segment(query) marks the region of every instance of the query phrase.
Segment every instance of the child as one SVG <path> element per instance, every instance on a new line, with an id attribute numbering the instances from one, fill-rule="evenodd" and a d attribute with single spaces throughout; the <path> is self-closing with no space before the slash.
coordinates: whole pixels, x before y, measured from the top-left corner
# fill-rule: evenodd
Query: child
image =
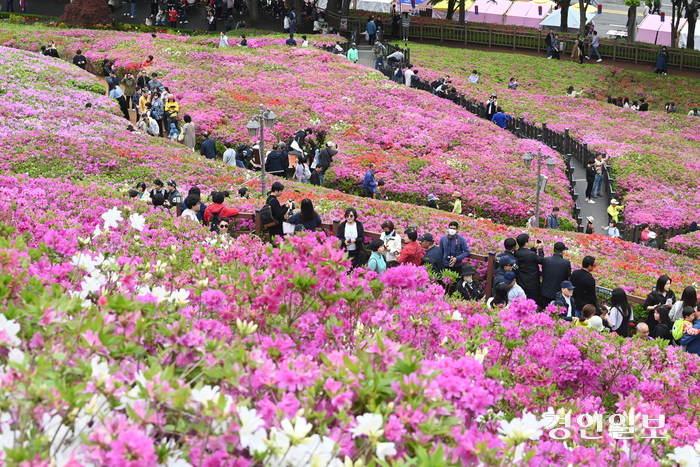
<path id="1" fill-rule="evenodd" d="M 375 187 L 374 199 L 381 200 L 386 200 L 385 188 L 385 183 L 382 179 L 378 181 L 378 185 L 379 186 Z"/>
<path id="2" fill-rule="evenodd" d="M 170 126 L 170 130 L 168 136 L 171 140 L 176 141 L 177 141 L 179 135 L 179 131 L 177 129 L 175 124 L 171 122 Z"/>
<path id="3" fill-rule="evenodd" d="M 687 306 L 683 308 L 683 334 L 696 335 L 700 334 L 700 329 L 693 328 L 693 321 L 695 310 L 691 306 Z"/>
<path id="4" fill-rule="evenodd" d="M 318 166 L 316 166 L 310 177 L 310 183 L 313 185 L 317 186 L 321 186 L 320 178 L 320 174 L 322 170 L 322 167 Z"/>
<path id="5" fill-rule="evenodd" d="M 386 270 L 386 263 L 383 254 L 385 250 L 384 242 L 382 240 L 374 238 L 370 244 L 370 248 L 372 252 L 370 257 L 368 261 L 368 265 L 369 269 L 375 272 L 381 276 Z"/>

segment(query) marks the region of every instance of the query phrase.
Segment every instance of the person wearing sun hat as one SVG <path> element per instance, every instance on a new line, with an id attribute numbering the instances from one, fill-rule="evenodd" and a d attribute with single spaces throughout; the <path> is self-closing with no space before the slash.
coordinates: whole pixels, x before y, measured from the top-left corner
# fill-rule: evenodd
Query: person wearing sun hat
<path id="1" fill-rule="evenodd" d="M 584 231 L 585 231 L 586 234 L 593 234 L 595 233 L 594 224 L 594 217 L 592 216 L 587 216 L 586 221 L 587 219 L 587 223 Z"/>
<path id="2" fill-rule="evenodd" d="M 427 198 L 427 201 L 426 206 L 435 209 L 439 209 L 439 208 L 436 202 L 440 200 L 433 194 L 429 194 Z"/>
<path id="3" fill-rule="evenodd" d="M 624 206 L 619 205 L 619 201 L 614 198 L 610 201 L 610 205 L 607 210 L 608 215 L 610 220 L 614 220 L 616 224 L 619 223 L 619 214 L 624 208 Z"/>
<path id="4" fill-rule="evenodd" d="M 475 278 L 475 271 L 472 265 L 466 265 L 461 268 L 460 274 L 461 278 L 457 283 L 456 290 L 457 294 L 464 300 L 473 300 L 478 301 L 482 300 L 485 295 L 485 293 L 483 289 Z"/>
<path id="5" fill-rule="evenodd" d="M 457 191 L 455 191 L 452 196 L 455 199 L 453 208 L 452 213 L 457 214 L 462 214 L 462 208 L 461 193 Z"/>
<path id="6" fill-rule="evenodd" d="M 652 248 L 657 249 L 659 248 L 658 243 L 656 239 L 657 235 L 654 231 L 650 231 L 648 235 L 648 239 L 643 245 Z"/>

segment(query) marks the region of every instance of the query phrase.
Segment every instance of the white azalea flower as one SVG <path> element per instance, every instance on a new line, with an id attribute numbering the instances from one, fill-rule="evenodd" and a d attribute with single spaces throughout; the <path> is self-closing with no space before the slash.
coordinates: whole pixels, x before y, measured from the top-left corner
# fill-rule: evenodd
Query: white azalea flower
<path id="1" fill-rule="evenodd" d="M 273 456 L 284 456 L 288 451 L 291 445 L 290 440 L 286 433 L 279 430 L 275 427 L 272 427 L 269 434 L 269 440 L 268 445 Z"/>
<path id="2" fill-rule="evenodd" d="M 189 303 L 190 291 L 187 289 L 182 289 L 182 288 L 176 291 L 172 291 L 168 300 L 178 305 L 185 305 Z"/>
<path id="3" fill-rule="evenodd" d="M 109 229 L 113 227 L 117 227 L 119 221 L 123 220 L 121 211 L 115 207 L 106 212 L 102 214 L 101 217 L 104 221 L 104 229 Z"/>
<path id="4" fill-rule="evenodd" d="M 192 393 L 191 395 L 192 399 L 206 406 L 209 402 L 214 402 L 218 401 L 220 389 L 218 385 L 213 387 L 209 385 L 205 385 L 200 389 L 192 389 Z"/>
<path id="5" fill-rule="evenodd" d="M 102 232 L 99 226 L 100 225 L 96 226 L 94 231 L 93 232 L 93 237 L 98 237 Z"/>
<path id="6" fill-rule="evenodd" d="M 354 435 L 351 437 L 355 438 L 359 436 L 365 435 L 369 437 L 380 437 L 383 433 L 382 427 L 383 423 L 383 419 L 380 414 L 366 413 L 357 417 L 356 420 L 357 425 L 349 431 Z"/>
<path id="7" fill-rule="evenodd" d="M 89 293 L 96 293 L 101 290 L 102 287 L 108 283 L 108 277 L 96 270 L 89 275 L 84 277 L 81 283 L 81 287 L 82 291 Z"/>
<path id="8" fill-rule="evenodd" d="M 535 415 L 525 411 L 522 418 L 515 418 L 509 422 L 505 420 L 500 421 L 500 426 L 498 430 L 500 434 L 500 438 L 506 442 L 510 442 L 515 445 L 525 442 L 527 440 L 537 440 L 544 434 L 542 429 L 546 424 L 539 420 Z"/>
<path id="9" fill-rule="evenodd" d="M 295 422 L 294 427 L 289 419 L 285 419 L 281 422 L 281 426 L 283 430 L 289 437 L 293 442 L 298 442 L 302 440 L 306 437 L 313 427 L 310 423 L 308 423 L 304 417 L 298 417 Z"/>
<path id="10" fill-rule="evenodd" d="M 92 375 L 93 379 L 101 382 L 107 379 L 110 373 L 109 363 L 103 362 L 99 356 L 96 355 L 92 357 L 91 361 Z"/>
<path id="11" fill-rule="evenodd" d="M 262 418 L 257 415 L 257 409 L 250 409 L 244 406 L 240 406 L 236 408 L 240 419 L 240 426 L 239 434 L 251 435 L 260 428 L 264 426 L 264 422 Z"/>
<path id="12" fill-rule="evenodd" d="M 382 443 L 378 443 L 376 447 L 376 455 L 380 460 L 384 461 L 387 456 L 393 456 L 397 454 L 397 452 L 395 448 L 395 444 L 392 442 L 384 442 Z"/>
<path id="13" fill-rule="evenodd" d="M 700 467 L 700 455 L 693 446 L 686 445 L 688 446 L 676 447 L 673 453 L 667 455 L 667 457 L 679 465 L 683 467 Z"/>
<path id="14" fill-rule="evenodd" d="M 451 321 L 462 321 L 463 319 L 463 318 L 462 314 L 458 311 L 454 311 L 450 317 L 451 318 L 447 318 Z"/>
<path id="15" fill-rule="evenodd" d="M 25 353 L 19 349 L 15 347 L 10 350 L 8 356 L 9 361 L 11 361 L 19 364 L 23 364 L 25 359 Z"/>
<path id="16" fill-rule="evenodd" d="M 242 447 L 247 448 L 250 454 L 253 455 L 257 453 L 264 453 L 267 449 L 267 433 L 264 428 L 260 428 L 252 434 L 241 434 L 239 436 Z"/>
<path id="17" fill-rule="evenodd" d="M 130 215 L 129 220 L 131 224 L 132 228 L 133 228 L 138 231 L 142 231 L 145 225 L 145 221 L 146 221 L 145 217 L 140 214 L 136 213 Z"/>
<path id="18" fill-rule="evenodd" d="M 21 340 L 17 336 L 20 330 L 20 325 L 14 319 L 8 320 L 5 315 L 0 313 L 0 330 L 4 330 L 7 340 L 7 344 L 14 346 L 18 346 L 21 344 Z"/>

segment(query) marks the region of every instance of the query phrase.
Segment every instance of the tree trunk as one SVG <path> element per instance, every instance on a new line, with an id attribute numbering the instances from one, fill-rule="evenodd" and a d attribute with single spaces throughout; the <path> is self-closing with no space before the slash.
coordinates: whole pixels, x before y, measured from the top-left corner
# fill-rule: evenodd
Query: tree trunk
<path id="1" fill-rule="evenodd" d="M 456 4 L 456 0 L 448 0 L 447 17 L 446 15 L 447 20 L 452 21 L 453 19 Z"/>
<path id="2" fill-rule="evenodd" d="M 349 12 L 351 0 L 343 0 L 342 7 L 341 15 L 344 16 L 348 16 L 349 14 Z"/>
<path id="3" fill-rule="evenodd" d="M 260 17 L 260 13 L 258 7 L 258 1 L 256 0 L 246 0 L 247 5 L 251 22 L 259 21 Z"/>
<path id="4" fill-rule="evenodd" d="M 459 0 L 459 22 L 460 26 L 465 24 L 465 1 L 467 0 Z"/>
<path id="5" fill-rule="evenodd" d="M 688 36 L 686 46 L 686 48 L 692 50 L 695 48 L 694 43 L 694 39 L 696 22 L 698 14 L 697 8 L 689 11 L 688 30 Z M 695 6 L 695 1 L 692 5 Z"/>
<path id="6" fill-rule="evenodd" d="M 636 26 L 637 10 L 637 6 L 629 6 L 630 9 L 628 18 L 627 41 L 631 43 L 635 42 L 636 36 Z"/>
<path id="7" fill-rule="evenodd" d="M 561 15 L 560 30 L 563 34 L 568 32 L 568 14 L 570 6 L 568 0 L 565 0 L 560 6 L 561 11 Z"/>
<path id="8" fill-rule="evenodd" d="M 298 31 L 300 27 L 303 23 L 303 10 L 304 4 L 303 0 L 294 0 L 293 5 L 296 8 L 295 13 L 296 11 L 296 15 L 297 31 Z"/>
<path id="9" fill-rule="evenodd" d="M 335 14 L 339 13 L 339 6 L 338 8 L 339 1 L 337 0 L 328 0 L 327 6 L 327 10 Z"/>
<path id="10" fill-rule="evenodd" d="M 586 15 L 587 8 L 590 4 L 590 0 L 579 0 L 579 6 L 580 10 L 579 15 L 579 35 L 585 38 Z"/>
<path id="11" fill-rule="evenodd" d="M 678 38 L 678 27 L 681 19 L 683 15 L 683 11 L 682 6 L 678 0 L 673 0 L 672 3 L 671 43 L 671 47 L 676 47 Z"/>

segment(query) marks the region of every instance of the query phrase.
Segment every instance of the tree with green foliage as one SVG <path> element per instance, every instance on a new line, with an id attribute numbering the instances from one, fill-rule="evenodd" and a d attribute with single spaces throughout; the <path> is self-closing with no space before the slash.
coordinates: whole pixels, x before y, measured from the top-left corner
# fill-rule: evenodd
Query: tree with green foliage
<path id="1" fill-rule="evenodd" d="M 91 28 L 98 24 L 107 25 L 112 23 L 113 15 L 107 4 L 104 0 L 75 0 L 67 5 L 60 20 L 71 26 L 83 28 Z"/>

